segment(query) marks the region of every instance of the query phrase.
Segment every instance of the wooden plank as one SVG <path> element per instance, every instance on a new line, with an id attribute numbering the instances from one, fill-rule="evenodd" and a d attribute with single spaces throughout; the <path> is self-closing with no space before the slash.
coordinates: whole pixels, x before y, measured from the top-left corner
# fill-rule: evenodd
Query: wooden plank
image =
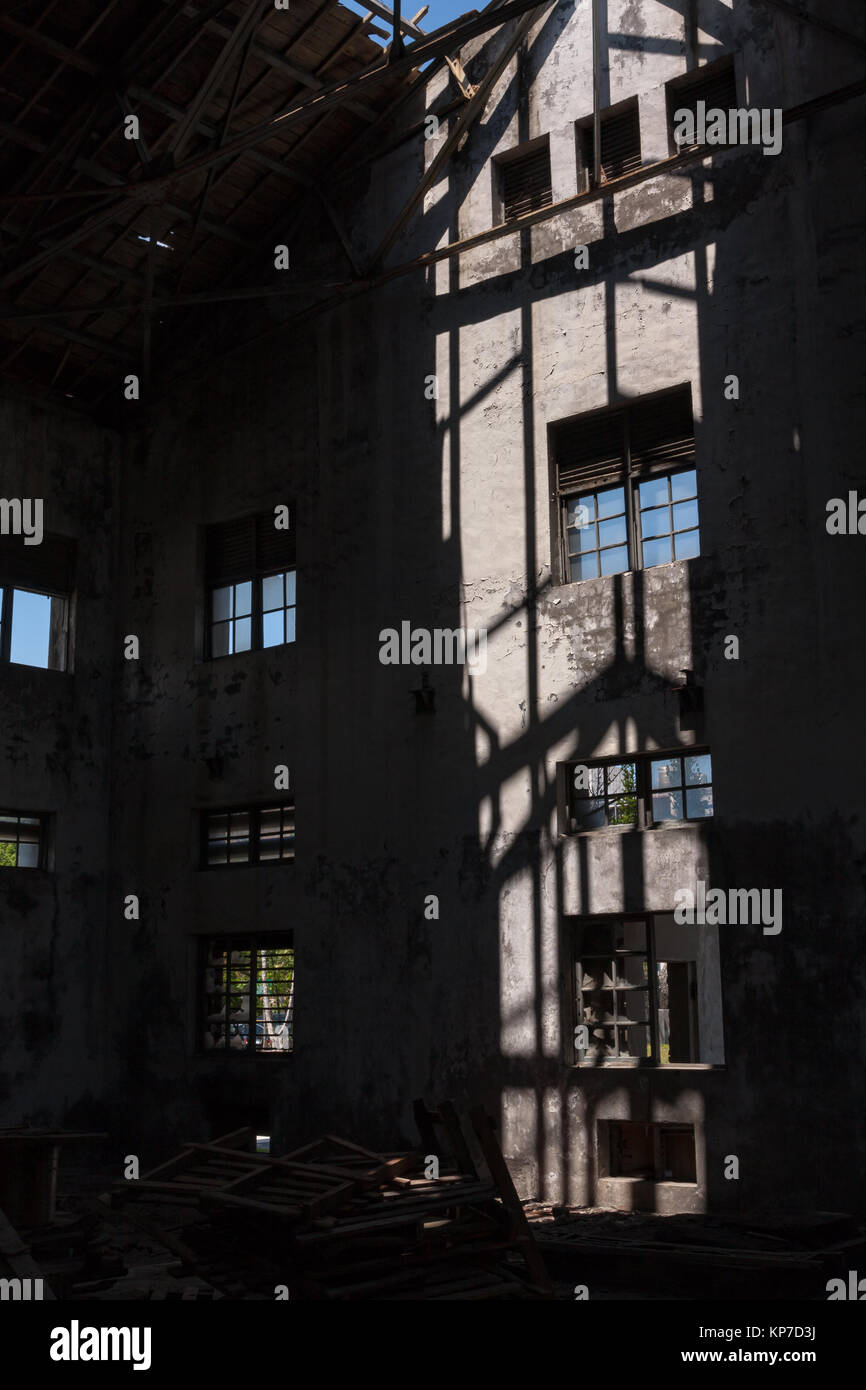
<path id="1" fill-rule="evenodd" d="M 446 1100 L 439 1104 L 439 1113 L 460 1172 L 477 1179 L 478 1175 L 476 1167 L 470 1151 L 455 1107 L 452 1101 Z"/>
<path id="2" fill-rule="evenodd" d="M 552 1297 L 552 1285 L 542 1258 L 535 1243 L 533 1235 L 503 1156 L 484 1107 L 479 1105 L 471 1111 L 472 1124 L 479 1141 L 485 1161 L 496 1185 L 502 1202 L 512 1219 L 517 1236 L 517 1242 L 528 1268 L 537 1287 Z"/>

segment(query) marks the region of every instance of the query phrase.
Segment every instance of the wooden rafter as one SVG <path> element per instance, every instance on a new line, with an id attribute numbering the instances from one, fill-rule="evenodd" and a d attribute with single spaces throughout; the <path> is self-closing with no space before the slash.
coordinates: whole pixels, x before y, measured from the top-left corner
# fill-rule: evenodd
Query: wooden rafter
<path id="1" fill-rule="evenodd" d="M 168 150 L 176 164 L 180 162 L 183 152 L 194 133 L 198 118 L 218 92 L 235 57 L 242 54 L 248 38 L 265 16 L 265 8 L 261 0 L 251 3 L 246 13 L 230 34 L 204 81 L 200 85 L 181 122 L 169 141 Z M 268 0 L 268 13 L 273 8 Z"/>
<path id="2" fill-rule="evenodd" d="M 378 267 L 428 190 L 437 182 L 443 169 L 465 133 L 484 110 L 491 92 L 519 46 L 523 42 L 538 17 L 534 9 L 524 14 L 511 36 L 462 111 L 442 146 L 432 161 L 420 182 L 391 225 L 371 258 L 370 271 Z M 553 0 L 545 0 L 537 9 L 547 8 Z"/>

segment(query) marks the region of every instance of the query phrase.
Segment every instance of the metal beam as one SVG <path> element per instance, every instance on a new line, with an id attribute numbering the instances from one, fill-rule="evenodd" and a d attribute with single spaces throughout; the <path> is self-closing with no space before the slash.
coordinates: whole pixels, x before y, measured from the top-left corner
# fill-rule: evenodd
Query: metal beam
<path id="1" fill-rule="evenodd" d="M 524 14 L 511 36 L 462 111 L 454 126 L 415 190 L 391 225 L 371 258 L 370 269 L 378 267 L 429 188 L 437 182 L 441 171 L 469 127 L 483 112 L 490 94 L 505 68 L 537 19 L 536 10 L 547 8 L 552 0 L 543 0 L 542 4 Z"/>

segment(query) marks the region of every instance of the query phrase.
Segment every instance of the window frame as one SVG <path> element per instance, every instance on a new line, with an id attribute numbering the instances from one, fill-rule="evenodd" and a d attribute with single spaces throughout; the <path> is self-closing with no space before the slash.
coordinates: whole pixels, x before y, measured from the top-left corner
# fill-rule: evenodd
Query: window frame
<path id="1" fill-rule="evenodd" d="M 230 932 L 201 936 L 197 942 L 196 979 L 196 1039 L 195 1054 L 202 1057 L 220 1056 L 238 1058 L 275 1057 L 286 1059 L 294 1056 L 295 1038 L 295 995 L 294 991 L 296 964 L 294 933 L 282 931 L 272 932 L 261 931 L 252 933 Z M 224 1042 L 209 1048 L 204 1045 L 204 1036 L 209 1024 L 217 1023 L 209 1016 L 206 970 L 213 965 L 209 958 L 213 946 L 227 942 L 223 949 L 230 954 L 235 950 L 256 953 L 262 950 L 292 950 L 292 978 L 290 990 L 289 1028 L 290 1046 L 284 1049 L 260 1049 L 255 1046 L 255 1024 L 250 1006 L 247 1022 L 252 1024 L 245 1045 L 240 1048 L 231 1048 L 228 1033 Z M 244 992 L 224 988 L 225 1007 L 224 1024 L 231 1025 L 228 1003 L 232 995 Z M 251 1004 L 253 997 L 251 988 L 247 996 Z"/>
<path id="2" fill-rule="evenodd" d="M 584 412 L 549 422 L 547 429 L 551 507 L 552 563 L 556 583 L 561 586 L 611 578 L 615 574 L 633 573 L 639 570 L 659 568 L 663 564 L 688 562 L 673 558 L 655 565 L 644 566 L 640 520 L 639 485 L 652 479 L 694 472 L 698 522 L 695 528 L 698 534 L 698 555 L 688 558 L 693 560 L 701 556 L 700 472 L 696 455 L 691 383 L 682 383 L 675 387 L 644 395 L 597 410 Z M 627 569 L 572 580 L 568 549 L 566 520 L 569 506 L 579 498 L 620 486 L 625 492 Z M 675 397 L 681 395 L 684 403 L 686 391 L 691 419 L 691 448 L 688 456 L 677 461 L 666 458 L 659 461 L 640 457 L 639 445 L 632 443 L 635 412 L 645 410 L 649 413 L 669 400 L 676 407 Z M 561 446 L 556 433 L 584 421 L 590 428 L 618 414 L 622 416 L 617 449 L 621 457 L 616 462 L 577 465 L 585 476 L 572 484 L 562 485 L 560 481 Z M 644 453 L 651 452 L 644 444 Z"/>
<path id="3" fill-rule="evenodd" d="M 718 1064 L 700 1062 L 701 1040 L 701 1025 L 697 987 L 696 961 L 674 961 L 688 967 L 689 1046 L 693 1060 L 662 1060 L 659 1015 L 658 958 L 656 940 L 656 919 L 673 915 L 671 910 L 586 915 L 568 917 L 569 977 L 573 1026 L 570 1065 L 580 1069 L 621 1068 L 670 1069 L 714 1066 Z M 618 1031 L 621 1025 L 646 1028 L 650 1049 L 650 1056 L 637 1056 L 633 1053 L 618 1053 L 611 1057 L 591 1055 L 575 1043 L 576 1029 L 581 1026 L 615 1029 L 615 1043 L 619 1047 Z M 583 962 L 588 960 L 609 961 L 614 968 L 611 972 L 613 982 L 609 989 L 598 985 L 593 992 L 613 994 L 614 1021 L 591 1024 L 585 1017 L 582 996 L 592 988 L 583 986 Z M 619 924 L 643 925 L 645 949 L 641 951 L 629 949 L 618 951 L 615 945 L 612 953 L 587 953 L 580 949 L 581 933 L 588 928 L 605 928 L 613 932 Z M 647 984 L 643 986 L 626 983 L 618 986 L 617 962 L 626 959 L 642 959 L 646 962 Z M 647 1001 L 647 1020 L 629 1019 L 626 1014 L 620 1020 L 618 994 L 644 993 Z"/>
<path id="4" fill-rule="evenodd" d="M 204 870 L 230 871 L 251 868 L 280 866 L 295 863 L 296 857 L 295 847 L 296 829 L 294 797 L 282 797 L 262 801 L 225 806 L 201 808 L 199 812 L 199 869 Z M 208 856 L 208 846 L 212 842 L 208 832 L 210 820 L 215 817 L 241 815 L 249 816 L 249 858 L 233 862 L 228 858 L 223 862 L 210 862 Z M 281 811 L 280 842 L 281 851 L 285 832 L 285 811 L 291 811 L 291 833 L 292 854 L 286 857 L 282 853 L 276 858 L 261 859 L 261 818 L 264 812 Z M 228 855 L 232 836 L 226 835 L 226 851 Z"/>
<path id="5" fill-rule="evenodd" d="M 30 671 L 50 671 L 61 674 L 71 674 L 73 669 L 73 624 L 77 542 L 68 537 L 46 532 L 38 546 L 14 548 L 16 538 L 0 537 L 0 667 L 18 667 Z M 62 660 L 59 664 L 35 665 L 13 660 L 11 654 L 14 617 L 14 599 L 16 592 L 28 593 L 50 600 L 49 621 L 49 659 L 52 651 L 52 612 L 55 602 L 62 605 L 61 618 L 53 637 L 54 647 L 62 646 Z"/>
<path id="6" fill-rule="evenodd" d="M 7 870 L 30 872 L 47 870 L 49 866 L 49 848 L 48 837 L 50 817 L 48 813 L 35 811 L 4 809 L 0 808 L 0 825 L 17 821 L 19 828 L 22 820 L 34 820 L 38 822 L 37 861 L 36 865 L 22 865 L 17 862 L 18 852 L 20 845 L 20 833 L 15 836 L 16 852 L 16 864 L 0 866 L 0 873 Z M 10 842 L 0 832 L 0 839 L 5 843 Z"/>
<path id="7" fill-rule="evenodd" d="M 204 605 L 202 643 L 203 660 L 211 661 L 250 656 L 255 652 L 270 651 L 296 646 L 297 638 L 297 591 L 298 577 L 295 503 L 285 503 L 289 507 L 291 526 L 280 533 L 283 552 L 279 559 L 264 559 L 260 552 L 263 534 L 267 535 L 273 527 L 273 512 L 268 511 L 252 513 L 223 522 L 205 525 L 203 529 L 203 579 Z M 234 590 L 248 582 L 251 587 L 250 611 L 248 616 L 250 621 L 250 645 L 247 649 L 218 653 L 214 652 L 214 628 L 220 623 L 229 624 L 233 632 L 238 619 L 234 614 L 227 620 L 215 620 L 213 616 L 213 596 L 220 589 Z M 221 530 L 228 533 L 233 528 L 240 532 L 246 527 L 248 532 L 249 557 L 244 561 L 233 561 L 221 567 L 211 562 L 208 552 L 212 537 Z M 294 603 L 279 609 L 264 610 L 264 580 L 281 575 L 294 577 Z M 294 635 L 291 640 L 264 646 L 264 613 L 283 612 L 283 630 L 285 636 L 287 611 L 294 614 Z M 286 594 L 286 578 L 282 581 L 284 601 Z M 232 610 L 236 607 L 232 597 Z"/>
<path id="8" fill-rule="evenodd" d="M 700 825 L 715 819 L 716 811 L 711 748 L 703 744 L 694 746 L 606 755 L 602 757 L 568 759 L 559 765 L 563 769 L 558 800 L 560 838 L 597 834 L 604 831 L 627 832 L 679 828 L 688 825 Z M 606 823 L 602 826 L 587 827 L 576 824 L 573 808 L 577 794 L 574 784 L 574 770 L 581 765 L 590 769 L 633 764 L 635 769 L 636 821 L 623 824 L 610 824 L 605 806 Z M 682 781 L 678 787 L 671 787 L 671 791 L 681 790 L 683 794 L 683 811 L 687 810 L 685 771 L 685 758 L 702 756 L 710 757 L 710 781 L 703 783 L 690 784 L 690 788 L 699 787 L 709 788 L 713 796 L 713 814 L 705 816 L 684 816 L 679 819 L 653 819 L 652 796 L 667 788 L 652 788 L 652 764 L 679 758 Z M 600 799 L 587 793 L 582 799 L 589 801 Z"/>

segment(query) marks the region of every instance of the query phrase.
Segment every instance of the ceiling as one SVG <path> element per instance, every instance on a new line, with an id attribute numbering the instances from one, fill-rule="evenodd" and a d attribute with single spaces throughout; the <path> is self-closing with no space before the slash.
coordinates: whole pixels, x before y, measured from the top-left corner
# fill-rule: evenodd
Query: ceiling
<path id="1" fill-rule="evenodd" d="M 289 10 L 275 9 L 274 0 L 197 0 L 186 5 L 159 0 L 29 0 L 0 13 L 3 52 L 0 67 L 0 375 L 90 409 L 116 393 L 122 372 L 149 374 L 152 332 L 181 336 L 215 301 L 304 290 L 303 266 L 285 292 L 274 269 L 274 244 L 283 240 L 295 214 L 315 199 L 352 257 L 324 172 L 390 134 L 388 116 L 418 76 L 405 65 L 351 100 L 300 116 L 220 161 L 207 158 L 295 104 L 385 60 L 371 33 L 390 38 L 388 21 L 365 19 L 331 0 L 291 0 Z"/>

